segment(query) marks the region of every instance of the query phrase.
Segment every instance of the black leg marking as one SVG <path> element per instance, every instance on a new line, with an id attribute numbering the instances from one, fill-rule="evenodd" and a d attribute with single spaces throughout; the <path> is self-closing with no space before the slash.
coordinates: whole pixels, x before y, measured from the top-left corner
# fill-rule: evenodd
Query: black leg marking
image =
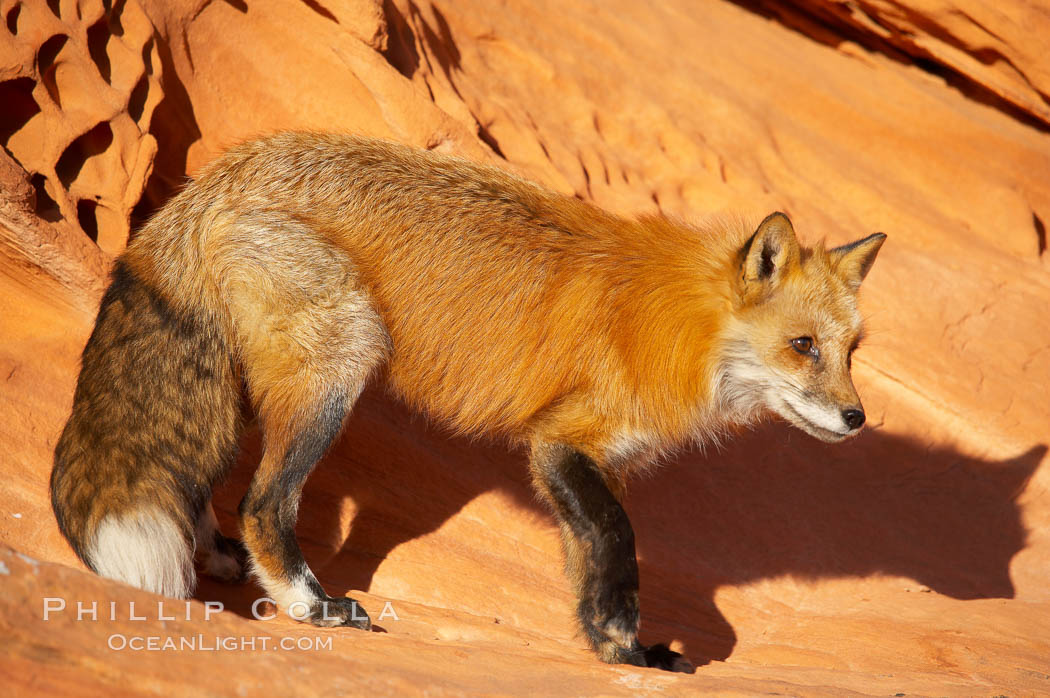
<path id="1" fill-rule="evenodd" d="M 288 600 L 276 599 L 293 616 L 320 626 L 351 626 L 370 630 L 370 620 L 360 605 L 354 599 L 329 597 L 306 563 L 295 535 L 295 527 L 302 491 L 307 477 L 340 433 L 344 419 L 351 405 L 347 394 L 340 392 L 331 396 L 324 402 L 309 426 L 294 437 L 282 460 L 279 475 L 263 483 L 253 480 L 252 486 L 240 505 L 241 516 L 259 532 L 256 553 L 256 569 L 271 576 L 270 582 L 288 589 Z M 260 551 L 266 555 L 266 561 L 260 561 Z M 294 609 L 289 606 L 293 604 L 301 607 Z"/>
<path id="2" fill-rule="evenodd" d="M 595 644 L 613 637 L 629 646 L 639 624 L 637 592 L 639 583 L 633 532 L 626 513 L 606 486 L 593 462 L 582 454 L 570 450 L 550 465 L 547 485 L 558 512 L 580 545 L 585 556 L 585 563 L 582 569 L 581 594 L 578 612 L 585 631 Z"/>
<path id="3" fill-rule="evenodd" d="M 294 532 L 303 487 L 308 476 L 338 436 L 349 407 L 346 394 L 339 393 L 329 397 L 309 427 L 296 435 L 284 456 L 279 477 L 272 483 L 263 500 L 267 509 L 276 513 L 276 524 L 280 557 L 284 568 L 301 576 L 313 577 L 304 560 Z M 315 583 L 320 595 L 325 596 L 319 585 Z"/>
<path id="4" fill-rule="evenodd" d="M 626 513 L 605 483 L 597 465 L 585 455 L 568 447 L 545 446 L 534 449 L 532 466 L 541 486 L 550 497 L 557 517 L 573 538 L 566 547 L 575 545 L 582 558 L 575 581 L 579 596 L 578 615 L 584 634 L 603 661 L 689 672 L 696 670 L 683 656 L 662 645 L 644 647 L 636 640 L 640 619 L 638 595 L 639 583 L 634 534 Z"/>

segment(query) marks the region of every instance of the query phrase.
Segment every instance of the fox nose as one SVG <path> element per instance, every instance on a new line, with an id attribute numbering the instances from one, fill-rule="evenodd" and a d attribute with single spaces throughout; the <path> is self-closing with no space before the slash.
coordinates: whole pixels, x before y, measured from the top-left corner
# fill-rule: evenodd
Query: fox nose
<path id="1" fill-rule="evenodd" d="M 850 430 L 854 430 L 858 429 L 865 424 L 865 415 L 863 411 L 859 409 L 847 409 L 842 411 L 842 417 Z"/>

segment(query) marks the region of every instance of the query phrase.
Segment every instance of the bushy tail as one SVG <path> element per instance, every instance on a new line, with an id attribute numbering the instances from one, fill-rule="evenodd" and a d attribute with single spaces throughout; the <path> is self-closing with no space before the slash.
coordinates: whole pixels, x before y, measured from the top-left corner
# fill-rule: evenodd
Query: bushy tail
<path id="1" fill-rule="evenodd" d="M 51 482 L 52 504 L 60 529 L 80 558 L 98 574 L 169 596 L 183 598 L 191 594 L 195 584 L 193 561 L 195 523 L 210 498 L 212 484 L 227 471 L 235 456 L 240 419 L 240 390 L 230 351 L 218 327 L 203 310 L 194 314 L 178 311 L 119 260 L 84 353 L 71 416 L 57 444 Z"/>

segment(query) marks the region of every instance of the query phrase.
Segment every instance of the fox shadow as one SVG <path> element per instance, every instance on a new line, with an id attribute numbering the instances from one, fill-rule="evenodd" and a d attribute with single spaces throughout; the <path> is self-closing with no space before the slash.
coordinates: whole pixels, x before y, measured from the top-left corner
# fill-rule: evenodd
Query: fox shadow
<path id="1" fill-rule="evenodd" d="M 720 449 L 677 457 L 632 484 L 625 504 L 636 532 L 640 571 L 643 642 L 680 640 L 686 655 L 697 664 L 728 658 L 737 642 L 735 632 L 713 601 L 718 588 L 782 576 L 813 580 L 885 574 L 910 578 L 936 592 L 956 599 L 1013 598 L 1009 562 L 1027 543 L 1017 499 L 1047 453 L 1040 445 L 1009 461 L 987 461 L 873 429 L 846 443 L 828 446 L 782 424 L 770 423 L 738 436 Z M 352 589 L 367 590 L 379 565 L 396 546 L 434 531 L 479 494 L 497 489 L 521 506 L 546 516 L 529 487 L 525 453 L 502 444 L 451 437 L 377 390 L 368 390 L 349 419 L 344 434 L 306 484 L 296 530 L 305 556 L 330 594 L 340 596 Z M 236 531 L 235 511 L 260 455 L 258 433 L 248 429 L 238 465 L 215 499 L 218 516 L 227 533 Z M 202 579 L 200 597 L 222 599 L 231 610 L 247 616 L 258 590 L 250 586 L 225 588 Z M 351 524 L 342 520 L 343 502 L 348 496 L 358 508 Z"/>
<path id="2" fill-rule="evenodd" d="M 911 578 L 931 591 L 959 600 L 1015 597 L 1009 570 L 1011 559 L 1026 546 L 1027 535 L 1017 500 L 1048 452 L 1042 444 L 1012 459 L 997 462 L 965 456 L 950 447 L 932 446 L 874 429 L 844 444 L 826 445 L 784 424 L 768 424 L 729 443 L 722 452 L 681 457 L 670 471 L 636 485 L 627 504 L 639 541 L 640 572 L 643 580 L 642 599 L 644 629 L 662 636 L 679 633 L 693 661 L 725 660 L 735 646 L 735 633 L 712 601 L 718 588 L 785 576 L 800 580 L 865 577 L 883 575 Z"/>

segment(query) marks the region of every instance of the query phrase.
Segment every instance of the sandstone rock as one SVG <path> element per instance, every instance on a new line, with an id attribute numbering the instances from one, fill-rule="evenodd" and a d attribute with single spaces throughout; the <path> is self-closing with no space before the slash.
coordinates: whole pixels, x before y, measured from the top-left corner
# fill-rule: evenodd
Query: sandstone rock
<path id="1" fill-rule="evenodd" d="M 112 7 L 101 0 L 78 2 L 47 2 L 43 0 L 4 3 L 5 29 L 0 29 L 0 103 L 5 105 L 0 122 L 0 143 L 29 175 L 36 193 L 35 208 L 40 218 L 50 221 L 64 219 L 76 225 L 110 255 L 120 252 L 127 240 L 132 211 L 139 199 L 158 145 L 149 131 L 152 114 L 163 94 L 158 85 L 160 74 L 153 27 L 136 0 L 121 2 Z"/>
<path id="2" fill-rule="evenodd" d="M 1047 66 L 1045 37 L 1050 28 L 1050 10 L 1045 4 L 1031 0 L 994 3 L 966 0 L 947 2 L 912 0 L 901 2 L 890 0 L 794 0 L 793 4 L 855 37 L 861 42 L 896 49 L 909 58 L 926 60 L 937 64 L 966 88 L 978 86 L 977 97 L 986 91 L 1046 125 L 1050 123 L 1050 71 Z M 765 2 L 764 6 L 775 12 L 783 9 L 775 3 Z"/>
<path id="3" fill-rule="evenodd" d="M 1050 692 L 1050 466 L 1046 451 L 1050 418 L 1050 287 L 1045 222 L 1050 220 L 1050 134 L 1040 123 L 1050 56 L 1038 50 L 1040 11 L 1020 0 L 989 6 L 966 2 L 691 3 L 316 0 L 284 3 L 134 0 L 110 3 L 2 0 L 0 37 L 0 426 L 0 541 L 17 551 L 0 554 L 0 671 L 16 694 L 328 693 L 689 694 L 1033 695 Z M 183 179 L 235 141 L 282 128 L 315 128 L 383 136 L 492 162 L 627 215 L 657 211 L 693 219 L 717 212 L 757 220 L 776 207 L 790 212 L 802 238 L 836 243 L 880 229 L 890 237 L 862 292 L 871 337 L 856 357 L 854 375 L 871 420 L 866 434 L 834 448 L 772 423 L 704 454 L 684 454 L 631 490 L 627 505 L 639 537 L 644 641 L 669 641 L 701 666 L 693 677 L 599 665 L 572 631 L 572 598 L 562 577 L 556 531 L 528 490 L 523 454 L 502 444 L 454 439 L 374 390 L 367 392 L 340 442 L 308 482 L 298 530 L 305 554 L 331 593 L 352 592 L 376 618 L 388 600 L 401 618 L 376 621 L 386 632 L 316 631 L 283 619 L 251 619 L 258 588 L 203 582 L 190 619 L 76 621 L 72 612 L 43 621 L 43 598 L 155 605 L 159 599 L 84 572 L 54 526 L 46 495 L 52 450 L 69 408 L 78 366 L 110 259 L 124 244 L 129 221 L 159 205 Z M 108 648 L 111 635 L 334 638 L 329 650 L 133 651 Z M 247 431 L 239 465 L 216 498 L 220 523 L 233 533 L 235 507 L 259 455 L 258 433 Z M 222 600 L 227 610 L 203 620 L 205 600 Z M 981 98 L 972 82 L 1013 104 Z M 951 68 L 956 79 L 915 56 Z"/>

